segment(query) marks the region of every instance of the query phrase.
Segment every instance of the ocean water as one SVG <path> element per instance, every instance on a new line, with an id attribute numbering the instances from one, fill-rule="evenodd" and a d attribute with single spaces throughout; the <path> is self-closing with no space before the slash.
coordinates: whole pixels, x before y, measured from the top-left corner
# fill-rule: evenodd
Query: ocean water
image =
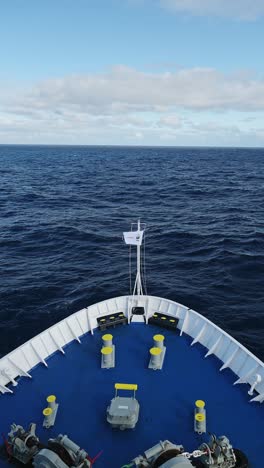
<path id="1" fill-rule="evenodd" d="M 122 242 L 122 234 L 138 217 L 147 224 L 145 251 L 147 293 L 178 301 L 205 315 L 245 345 L 260 358 L 264 360 L 264 303 L 263 299 L 264 263 L 264 149 L 98 147 L 0 146 L 0 355 L 5 354 L 52 324 L 85 306 L 107 298 L 129 293 L 128 247 Z"/>

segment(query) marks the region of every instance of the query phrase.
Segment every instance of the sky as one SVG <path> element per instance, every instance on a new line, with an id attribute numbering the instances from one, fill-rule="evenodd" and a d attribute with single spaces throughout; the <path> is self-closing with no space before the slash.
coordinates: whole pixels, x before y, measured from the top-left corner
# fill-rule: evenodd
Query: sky
<path id="1" fill-rule="evenodd" d="M 57 144 L 191 146 L 264 146 L 264 0 L 1 0 L 0 7 L 0 144 Z"/>

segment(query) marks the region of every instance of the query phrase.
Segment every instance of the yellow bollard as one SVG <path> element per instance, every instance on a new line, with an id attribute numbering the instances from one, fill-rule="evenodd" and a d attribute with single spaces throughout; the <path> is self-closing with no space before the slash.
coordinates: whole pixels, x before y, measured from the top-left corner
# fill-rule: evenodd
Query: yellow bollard
<path id="1" fill-rule="evenodd" d="M 195 404 L 194 417 L 194 431 L 198 433 L 199 434 L 205 433 L 206 431 L 206 415 L 205 402 L 202 400 L 196 400 Z"/>
<path id="2" fill-rule="evenodd" d="M 157 334 L 153 336 L 154 346 L 155 347 L 157 347 L 163 349 L 164 345 L 164 336 L 160 334 Z"/>
<path id="3" fill-rule="evenodd" d="M 47 407 L 43 410 L 44 420 L 43 425 L 47 428 L 48 428 L 52 425 L 53 413 L 53 409 L 49 407 Z"/>
<path id="4" fill-rule="evenodd" d="M 113 367 L 113 348 L 110 346 L 106 346 L 101 349 L 102 359 L 102 361 L 103 367 L 108 368 Z"/>
<path id="5" fill-rule="evenodd" d="M 113 343 L 112 344 L 113 335 L 109 334 L 106 334 L 102 336 L 103 343 L 103 347 L 112 347 Z"/>
<path id="6" fill-rule="evenodd" d="M 50 395 L 46 398 L 48 405 L 49 406 L 47 407 L 52 408 L 53 412 L 55 410 L 56 404 L 56 396 L 54 395 Z"/>
<path id="7" fill-rule="evenodd" d="M 151 361 L 151 367 L 155 370 L 159 368 L 161 364 L 161 357 L 162 349 L 158 347 L 153 347 L 150 349 Z"/>

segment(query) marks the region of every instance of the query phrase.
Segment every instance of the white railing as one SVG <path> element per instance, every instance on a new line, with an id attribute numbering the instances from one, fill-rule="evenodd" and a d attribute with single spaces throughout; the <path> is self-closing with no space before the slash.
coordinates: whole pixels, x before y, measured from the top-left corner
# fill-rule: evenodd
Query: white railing
<path id="1" fill-rule="evenodd" d="M 157 312 L 170 315 L 179 319 L 178 326 L 181 336 L 183 332 L 193 338 L 191 346 L 198 342 L 206 348 L 205 358 L 213 354 L 222 362 L 219 371 L 229 368 L 239 377 L 233 384 L 247 383 L 253 386 L 257 373 L 261 378 L 255 389 L 259 395 L 250 400 L 264 402 L 264 363 L 255 356 L 236 340 L 206 318 L 198 313 L 178 303 L 162 298 L 151 296 L 135 296 L 133 305 L 145 307 L 145 312 L 147 319 Z M 64 354 L 66 345 L 75 340 L 81 342 L 80 338 L 85 334 L 97 328 L 97 317 L 104 315 L 109 315 L 122 310 L 127 317 L 130 311 L 132 296 L 122 296 L 98 303 L 75 313 L 54 325 L 11 352 L 0 360 L 0 393 L 13 392 L 12 387 L 8 384 L 20 376 L 30 377 L 30 370 L 40 363 L 48 367 L 47 360 L 54 352 L 58 351 Z"/>

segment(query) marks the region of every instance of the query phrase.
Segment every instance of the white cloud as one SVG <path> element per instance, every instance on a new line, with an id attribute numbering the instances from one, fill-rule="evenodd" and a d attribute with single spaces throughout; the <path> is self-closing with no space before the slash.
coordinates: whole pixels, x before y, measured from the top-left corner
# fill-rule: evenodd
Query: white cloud
<path id="1" fill-rule="evenodd" d="M 176 11 L 200 16 L 207 15 L 217 16 L 250 21 L 255 20 L 260 17 L 264 16 L 264 4 L 263 0 L 160 0 L 161 5 L 168 7 Z"/>
<path id="2" fill-rule="evenodd" d="M 206 135 L 228 141 L 246 135 L 253 140 L 255 124 L 257 138 L 262 138 L 263 132 L 262 127 L 258 124 L 264 112 L 264 80 L 244 73 L 229 75 L 210 68 L 181 69 L 173 72 L 161 73 L 148 73 L 122 66 L 118 66 L 107 72 L 63 77 L 44 81 L 22 90 L 14 87 L 11 94 L 2 89 L 2 113 L 0 110 L 0 142 L 14 142 L 81 143 L 132 143 L 137 139 L 147 144 L 158 143 L 165 140 L 172 141 L 176 144 L 184 144 L 185 138 L 191 145 L 190 135 L 194 144 L 199 144 L 199 137 L 204 145 Z M 240 115 L 240 123 L 227 121 L 227 115 L 234 112 Z M 248 128 L 250 124 L 249 116 L 257 116 L 249 133 Z M 207 120 L 202 118 L 207 115 Z"/>
<path id="3" fill-rule="evenodd" d="M 63 77 L 59 79 L 50 79 L 36 85 L 22 94 L 18 94 L 14 97 L 9 96 L 5 107 L 16 113 L 41 113 L 51 110 L 58 115 L 63 115 L 66 110 L 97 115 L 103 115 L 125 114 L 133 112 L 156 112 L 167 111 L 173 107 L 196 110 L 214 109 L 219 110 L 235 109 L 242 111 L 264 110 L 264 79 L 255 78 L 244 74 L 227 75 L 211 68 L 203 68 L 181 69 L 175 72 L 155 73 L 148 73 L 125 67 L 117 67 L 105 73 L 70 76 Z"/>

